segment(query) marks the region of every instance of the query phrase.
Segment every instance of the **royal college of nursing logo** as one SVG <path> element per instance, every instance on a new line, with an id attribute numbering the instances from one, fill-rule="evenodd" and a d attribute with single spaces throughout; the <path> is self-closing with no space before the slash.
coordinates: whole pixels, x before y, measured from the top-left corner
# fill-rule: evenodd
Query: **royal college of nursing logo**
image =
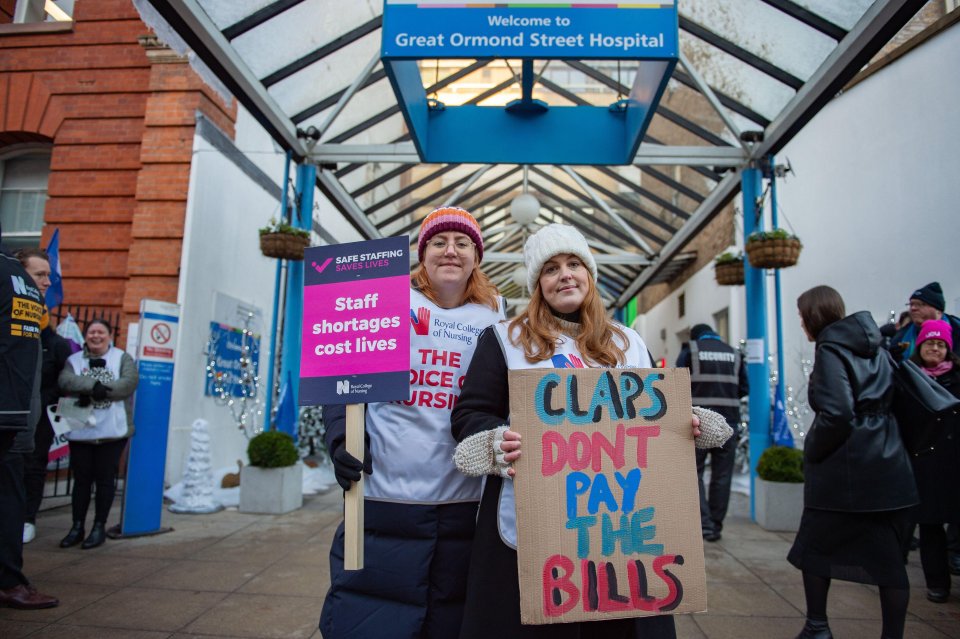
<path id="1" fill-rule="evenodd" d="M 555 368 L 585 368 L 583 361 L 575 355 L 556 354 L 551 359 L 552 362 Z"/>
<path id="2" fill-rule="evenodd" d="M 349 380 L 338 380 L 336 383 L 336 391 L 337 395 L 349 394 L 350 390 L 350 384 Z"/>
<path id="3" fill-rule="evenodd" d="M 410 310 L 410 320 L 413 328 L 416 334 L 423 336 L 427 335 L 429 331 L 430 319 L 430 310 L 424 307 L 419 307 L 415 315 L 413 309 Z"/>

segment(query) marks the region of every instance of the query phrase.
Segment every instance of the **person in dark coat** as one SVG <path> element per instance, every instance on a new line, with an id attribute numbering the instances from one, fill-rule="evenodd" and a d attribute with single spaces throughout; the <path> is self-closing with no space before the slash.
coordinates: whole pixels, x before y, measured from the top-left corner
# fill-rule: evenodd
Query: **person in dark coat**
<path id="1" fill-rule="evenodd" d="M 944 529 L 945 524 L 960 524 L 960 428 L 960 414 L 955 411 L 942 416 L 919 415 L 903 424 L 903 429 L 911 435 L 905 435 L 920 498 L 920 504 L 914 515 L 920 530 L 920 557 L 927 588 L 927 599 L 935 603 L 945 603 L 949 598 L 951 582 L 948 560 L 947 536 Z M 916 341 L 916 349 L 911 358 L 921 369 L 954 395 L 960 398 L 960 357 L 951 351 L 954 347 L 951 325 L 942 320 L 929 320 L 923 323 Z"/>
<path id="2" fill-rule="evenodd" d="M 816 286 L 797 298 L 802 326 L 809 340 L 816 343 L 815 364 L 809 380 L 809 402 L 816 416 L 804 442 L 804 507 L 799 530 L 787 559 L 802 571 L 808 616 L 798 639 L 831 639 L 827 618 L 827 595 L 832 578 L 879 586 L 883 639 L 902 639 L 909 596 L 909 583 L 900 552 L 909 527 L 909 511 L 918 499 L 908 456 L 891 409 L 893 394 L 893 364 L 886 352 L 880 350 L 880 331 L 868 312 L 862 311 L 845 317 L 845 307 L 840 294 L 829 286 Z"/>
<path id="3" fill-rule="evenodd" d="M 18 261 L 0 249 L 0 607 L 30 610 L 54 607 L 60 604 L 57 598 L 38 592 L 23 572 L 22 536 L 25 499 L 23 480 L 23 455 L 31 451 L 34 444 L 34 430 L 40 411 L 40 319 L 42 315 L 42 298 L 37 287 Z"/>
<path id="4" fill-rule="evenodd" d="M 509 370 L 600 367 L 651 368 L 651 363 L 645 343 L 635 331 L 607 318 L 596 283 L 597 265 L 587 242 L 580 232 L 568 225 L 549 224 L 527 238 L 523 251 L 531 300 L 526 310 L 511 322 L 500 322 L 482 332 L 451 422 L 451 431 L 459 443 L 454 462 L 468 476 L 486 475 L 470 564 L 464 620 L 459 639 L 675 639 L 674 618 L 666 614 L 646 617 L 538 625 L 522 625 L 518 568 L 516 513 L 512 479 L 516 471 L 512 464 L 520 455 L 520 434 L 510 429 Z M 701 424 L 699 417 L 690 421 L 696 445 L 720 446 L 733 433 L 718 414 L 708 411 L 712 417 Z M 723 429 L 723 435 L 708 445 L 713 425 Z"/>
<path id="5" fill-rule="evenodd" d="M 24 480 L 26 495 L 26 506 L 23 539 L 24 544 L 31 542 L 36 535 L 36 519 L 43 496 L 48 460 L 48 452 L 53 442 L 54 432 L 45 407 L 58 403 L 60 396 L 58 378 L 72 352 L 69 342 L 55 332 L 49 321 L 49 313 L 45 310 L 40 323 L 41 331 L 42 363 L 40 397 L 40 417 L 35 429 L 34 450 L 24 456 Z M 21 249 L 16 255 L 23 267 L 35 282 L 43 299 L 50 284 L 50 267 L 48 254 L 41 249 Z"/>
<path id="6" fill-rule="evenodd" d="M 713 329 L 705 324 L 697 324 L 691 328 L 690 341 L 684 343 L 675 366 L 689 368 L 691 376 L 691 392 L 694 405 L 706 407 L 723 415 L 735 434 L 722 447 L 696 450 L 702 536 L 706 541 L 713 542 L 720 540 L 724 521 L 728 508 L 737 444 L 737 434 L 741 418 L 740 411 L 740 398 L 749 394 L 749 383 L 745 364 L 738 350 L 723 342 Z M 703 485 L 703 477 L 708 455 L 711 467 L 709 489 Z"/>

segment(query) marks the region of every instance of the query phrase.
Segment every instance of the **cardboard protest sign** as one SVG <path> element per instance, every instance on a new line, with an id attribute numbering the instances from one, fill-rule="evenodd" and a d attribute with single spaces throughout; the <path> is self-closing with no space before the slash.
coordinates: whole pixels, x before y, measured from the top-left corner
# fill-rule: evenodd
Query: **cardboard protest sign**
<path id="1" fill-rule="evenodd" d="M 304 264 L 304 303 L 299 400 L 301 405 L 366 403 L 407 399 L 409 392 L 410 353 L 408 316 L 410 311 L 409 239 L 403 236 L 376 240 L 306 248 Z"/>
<path id="2" fill-rule="evenodd" d="M 706 587 L 694 446 L 692 441 L 690 381 L 687 369 L 609 369 L 567 368 L 510 371 L 510 427 L 523 435 L 522 455 L 515 465 L 521 619 L 523 624 L 543 624 L 706 611 Z"/>

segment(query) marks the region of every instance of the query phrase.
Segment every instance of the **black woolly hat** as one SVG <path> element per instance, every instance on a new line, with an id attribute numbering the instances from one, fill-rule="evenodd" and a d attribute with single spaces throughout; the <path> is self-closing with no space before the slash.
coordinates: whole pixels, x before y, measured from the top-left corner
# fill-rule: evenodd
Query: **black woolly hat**
<path id="1" fill-rule="evenodd" d="M 697 324 L 692 327 L 690 333 L 691 339 L 696 340 L 705 335 L 714 333 L 713 329 L 709 325 L 705 324 Z"/>
<path id="2" fill-rule="evenodd" d="M 939 282 L 934 281 L 915 291 L 910 295 L 910 299 L 917 299 L 929 305 L 942 312 L 945 310 L 945 298 Z"/>

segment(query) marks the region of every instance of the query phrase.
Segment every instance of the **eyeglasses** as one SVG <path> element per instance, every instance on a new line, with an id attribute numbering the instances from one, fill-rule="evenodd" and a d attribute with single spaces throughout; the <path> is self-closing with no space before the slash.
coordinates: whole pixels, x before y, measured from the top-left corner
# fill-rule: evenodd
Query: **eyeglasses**
<path id="1" fill-rule="evenodd" d="M 459 238 L 453 241 L 453 246 L 456 253 L 461 254 L 467 254 L 476 245 L 471 241 L 463 238 Z M 450 244 L 446 239 L 437 238 L 429 241 L 427 245 L 434 251 L 440 253 L 445 252 Z"/>

